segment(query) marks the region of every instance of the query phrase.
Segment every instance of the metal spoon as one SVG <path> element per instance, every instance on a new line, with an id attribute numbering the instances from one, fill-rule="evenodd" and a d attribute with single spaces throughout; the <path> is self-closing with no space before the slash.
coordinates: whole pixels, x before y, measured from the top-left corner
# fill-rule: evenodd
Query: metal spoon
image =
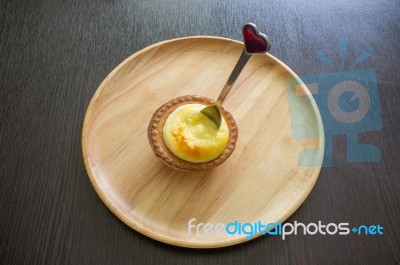
<path id="1" fill-rule="evenodd" d="M 216 124 L 217 128 L 219 129 L 221 125 L 221 111 L 220 113 L 221 106 L 231 89 L 239 75 L 249 59 L 254 54 L 258 54 L 268 52 L 270 48 L 270 44 L 266 36 L 260 33 L 255 25 L 251 23 L 246 23 L 243 28 L 244 48 L 241 55 L 228 79 L 223 88 L 215 104 L 204 108 L 200 111 L 205 115 L 212 121 Z"/>

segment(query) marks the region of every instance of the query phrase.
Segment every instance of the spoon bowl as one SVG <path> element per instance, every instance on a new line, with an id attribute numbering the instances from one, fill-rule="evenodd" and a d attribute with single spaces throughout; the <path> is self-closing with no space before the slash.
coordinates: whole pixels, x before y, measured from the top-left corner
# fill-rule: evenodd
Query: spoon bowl
<path id="1" fill-rule="evenodd" d="M 211 121 L 215 123 L 218 129 L 220 128 L 221 124 L 221 120 L 220 107 L 218 107 L 215 103 L 214 105 L 208 106 L 201 110 L 201 114 L 202 113 L 208 117 Z"/>

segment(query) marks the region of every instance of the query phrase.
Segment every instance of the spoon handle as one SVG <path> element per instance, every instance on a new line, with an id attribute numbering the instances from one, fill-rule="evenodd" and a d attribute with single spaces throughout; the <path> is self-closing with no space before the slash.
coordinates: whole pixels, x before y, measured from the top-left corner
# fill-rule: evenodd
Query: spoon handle
<path id="1" fill-rule="evenodd" d="M 251 55 L 246 53 L 245 49 L 243 49 L 243 50 L 240 57 L 235 66 L 232 72 L 224 86 L 216 102 L 216 105 L 220 108 L 223 102 L 230 91 L 237 78 L 241 72 L 247 62 L 251 56 Z"/>

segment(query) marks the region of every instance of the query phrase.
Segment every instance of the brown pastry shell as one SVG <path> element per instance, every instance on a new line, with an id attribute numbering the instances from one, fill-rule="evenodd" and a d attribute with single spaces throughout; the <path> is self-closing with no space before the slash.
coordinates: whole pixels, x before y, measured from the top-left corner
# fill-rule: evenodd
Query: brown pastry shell
<path id="1" fill-rule="evenodd" d="M 238 135 L 238 129 L 235 121 L 231 114 L 221 107 L 221 112 L 227 124 L 229 131 L 229 138 L 227 146 L 221 155 L 214 159 L 207 162 L 197 163 L 189 162 L 179 158 L 170 151 L 165 144 L 163 137 L 163 127 L 169 115 L 177 108 L 182 105 L 195 103 L 207 105 L 213 105 L 215 101 L 206 97 L 193 95 L 187 95 L 178 97 L 171 100 L 159 107 L 154 113 L 148 125 L 148 140 L 156 156 L 167 166 L 180 171 L 201 171 L 213 168 L 221 164 L 231 155 L 235 148 Z"/>

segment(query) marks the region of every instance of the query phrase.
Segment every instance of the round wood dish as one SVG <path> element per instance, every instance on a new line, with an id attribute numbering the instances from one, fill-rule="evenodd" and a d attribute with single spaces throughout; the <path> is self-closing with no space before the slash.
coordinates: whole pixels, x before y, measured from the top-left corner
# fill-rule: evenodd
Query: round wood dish
<path id="1" fill-rule="evenodd" d="M 302 204 L 314 186 L 321 168 L 324 146 L 323 127 L 319 111 L 306 86 L 299 81 L 297 86 L 288 85 L 290 80 L 296 80 L 296 74 L 279 60 L 268 54 L 253 56 L 244 69 L 224 104 L 224 108 L 232 114 L 236 121 L 239 131 L 236 149 L 228 160 L 214 169 L 202 172 L 179 172 L 165 166 L 154 154 L 147 140 L 147 126 L 155 110 L 165 102 L 182 95 L 197 95 L 216 98 L 239 57 L 244 44 L 233 40 L 215 37 L 190 37 L 166 41 L 150 46 L 130 56 L 111 72 L 100 85 L 90 103 L 84 120 L 82 138 L 84 160 L 90 180 L 99 196 L 109 209 L 125 223 L 138 232 L 160 241 L 174 245 L 198 248 L 221 247 L 246 242 L 246 234 L 230 235 L 226 233 L 209 235 L 203 232 L 196 235 L 194 229 L 189 236 L 188 225 L 189 219 L 196 218 L 195 224 L 204 223 L 255 222 L 260 221 L 264 223 L 284 221 Z M 305 158 L 313 162 L 313 166 L 303 166 L 302 153 L 311 149 L 315 150 Z M 296 136 L 298 131 L 307 132 L 313 137 L 304 139 Z"/>

